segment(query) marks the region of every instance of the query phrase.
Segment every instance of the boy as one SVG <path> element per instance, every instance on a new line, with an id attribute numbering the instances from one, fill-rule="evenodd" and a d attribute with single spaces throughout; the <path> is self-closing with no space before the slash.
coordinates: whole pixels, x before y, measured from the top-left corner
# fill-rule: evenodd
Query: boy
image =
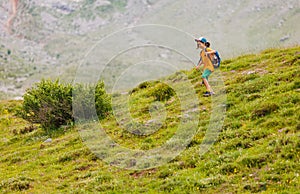
<path id="1" fill-rule="evenodd" d="M 210 59 L 209 54 L 212 54 L 216 52 L 206 46 L 210 45 L 204 37 L 200 37 L 200 38 L 194 40 L 197 42 L 197 49 L 200 48 L 202 49 L 200 53 L 200 59 L 196 67 L 197 70 L 202 64 L 204 65 L 203 69 L 203 73 L 201 77 L 204 84 L 206 88 L 206 92 L 204 94 L 205 98 L 206 97 L 213 95 L 214 93 L 210 85 L 209 86 L 208 78 L 213 71 L 214 71 L 214 67 Z"/>

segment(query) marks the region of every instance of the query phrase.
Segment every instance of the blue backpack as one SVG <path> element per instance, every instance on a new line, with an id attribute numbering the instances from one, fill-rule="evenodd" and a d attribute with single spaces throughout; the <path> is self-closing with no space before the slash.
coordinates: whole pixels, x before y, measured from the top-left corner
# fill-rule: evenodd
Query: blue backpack
<path id="1" fill-rule="evenodd" d="M 208 55 L 208 57 L 211 61 L 214 67 L 215 68 L 219 68 L 220 67 L 221 59 L 219 54 L 218 51 L 217 52 L 216 50 L 214 54 Z"/>

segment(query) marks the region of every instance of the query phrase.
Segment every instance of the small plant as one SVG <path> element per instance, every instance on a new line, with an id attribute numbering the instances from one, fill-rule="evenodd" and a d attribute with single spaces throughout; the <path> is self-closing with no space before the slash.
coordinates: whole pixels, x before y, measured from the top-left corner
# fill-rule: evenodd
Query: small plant
<path id="1" fill-rule="evenodd" d="M 262 117 L 270 114 L 278 109 L 280 107 L 277 104 L 273 103 L 268 103 L 264 104 L 258 106 L 260 107 L 258 108 L 257 109 L 253 111 L 252 116 L 255 117 Z"/>
<path id="2" fill-rule="evenodd" d="M 33 181 L 32 179 L 24 177 L 18 177 L 14 178 L 11 178 L 7 180 L 2 181 L 0 184 L 0 189 L 4 188 L 5 189 L 12 191 L 21 191 L 28 190 L 30 187 L 30 182 Z"/>
<path id="3" fill-rule="evenodd" d="M 13 132 L 14 135 L 23 134 L 29 133 L 37 129 L 37 127 L 33 125 L 28 125 L 30 126 L 24 126 L 26 127 L 19 129 L 21 130 L 14 129 Z"/>

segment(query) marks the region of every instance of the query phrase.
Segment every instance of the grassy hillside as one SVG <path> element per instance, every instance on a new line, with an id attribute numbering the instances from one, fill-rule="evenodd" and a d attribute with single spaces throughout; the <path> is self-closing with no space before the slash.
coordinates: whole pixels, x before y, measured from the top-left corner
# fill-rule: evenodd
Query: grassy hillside
<path id="1" fill-rule="evenodd" d="M 227 109 L 224 124 L 216 141 L 207 153 L 199 155 L 199 146 L 204 138 L 212 109 L 212 99 L 202 97 L 205 88 L 199 84 L 200 72 L 195 70 L 183 71 L 190 79 L 198 96 L 200 108 L 199 112 L 200 116 L 198 131 L 188 146 L 180 155 L 165 165 L 146 170 L 129 170 L 121 169 L 105 163 L 92 153 L 82 141 L 81 137 L 77 131 L 84 126 L 77 125 L 70 127 L 63 127 L 55 131 L 44 131 L 38 126 L 30 124 L 14 115 L 22 103 L 18 101 L 2 101 L 0 105 L 0 181 L 0 193 L 19 192 L 38 193 L 186 193 L 299 193 L 300 187 L 300 84 L 300 46 L 291 48 L 266 50 L 259 54 L 251 54 L 223 61 L 221 69 L 226 88 L 227 100 L 226 105 Z M 156 106 L 164 105 L 165 115 L 165 121 L 159 130 L 151 135 L 141 136 L 130 133 L 119 126 L 115 118 L 111 116 L 102 122 L 105 131 L 118 143 L 126 147 L 148 150 L 161 145 L 170 138 L 175 132 L 182 116 L 180 112 L 180 102 L 177 95 L 161 100 Z M 134 119 L 142 123 L 147 123 L 152 118 L 149 109 L 157 99 L 155 91 L 164 85 L 158 82 L 149 82 L 132 90 L 129 102 L 129 111 Z M 174 74 L 164 79 L 169 82 L 179 86 L 182 82 L 180 74 Z M 114 94 L 117 106 L 122 95 Z"/>

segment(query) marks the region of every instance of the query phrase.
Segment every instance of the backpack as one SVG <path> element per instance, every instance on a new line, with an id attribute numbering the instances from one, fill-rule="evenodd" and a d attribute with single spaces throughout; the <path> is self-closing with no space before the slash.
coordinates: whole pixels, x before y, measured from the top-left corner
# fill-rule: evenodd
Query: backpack
<path id="1" fill-rule="evenodd" d="M 214 67 L 214 68 L 218 68 L 220 67 L 221 59 L 219 54 L 218 51 L 217 52 L 216 50 L 214 54 L 209 54 L 208 57 L 212 63 Z M 205 52 L 207 52 L 206 49 Z"/>

